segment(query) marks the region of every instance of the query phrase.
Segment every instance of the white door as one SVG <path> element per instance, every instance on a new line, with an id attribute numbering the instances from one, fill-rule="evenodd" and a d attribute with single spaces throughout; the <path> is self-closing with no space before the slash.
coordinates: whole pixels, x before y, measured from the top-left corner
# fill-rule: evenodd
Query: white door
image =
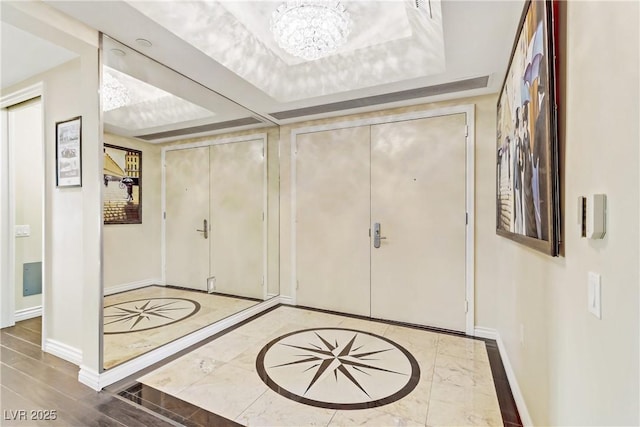
<path id="1" fill-rule="evenodd" d="M 452 115 L 371 126 L 371 188 L 372 224 L 380 224 L 381 239 L 379 248 L 371 247 L 371 316 L 375 317 L 460 331 L 465 330 L 465 168 L 466 139 L 465 134 L 465 114 Z"/>
<path id="2" fill-rule="evenodd" d="M 296 174 L 296 211 L 297 303 L 301 305 L 368 316 L 370 312 L 369 235 L 370 202 L 369 181 L 369 127 L 352 128 L 297 135 Z"/>
<path id="3" fill-rule="evenodd" d="M 170 285 L 206 291 L 209 274 L 209 241 L 208 237 L 209 217 L 209 147 L 190 149 L 167 151 L 165 159 L 166 199 L 165 245 L 166 255 L 166 283 Z M 205 220 L 207 224 L 207 232 L 197 230 L 205 230 Z"/>
<path id="4" fill-rule="evenodd" d="M 296 159 L 296 297 L 300 305 L 461 331 L 465 331 L 465 254 L 466 234 L 465 210 L 466 159 L 465 114 L 453 115 L 297 135 Z M 374 247 L 375 223 L 379 223 L 382 239 L 379 249 Z"/>
<path id="5" fill-rule="evenodd" d="M 264 140 L 256 140 L 214 145 L 210 147 L 210 207 L 211 217 L 210 256 L 211 276 L 215 277 L 214 291 L 239 296 L 264 299 L 265 295 L 263 284 L 264 256 L 264 177 L 265 173 Z"/>

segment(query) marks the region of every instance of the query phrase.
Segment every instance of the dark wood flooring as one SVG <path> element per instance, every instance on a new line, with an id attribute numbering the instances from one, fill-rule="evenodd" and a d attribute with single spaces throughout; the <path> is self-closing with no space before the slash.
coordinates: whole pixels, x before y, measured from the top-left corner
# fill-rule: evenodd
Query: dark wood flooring
<path id="1" fill-rule="evenodd" d="M 176 424 L 122 398 L 107 392 L 97 392 L 78 382 L 78 367 L 61 359 L 41 351 L 41 320 L 40 317 L 19 322 L 14 326 L 0 330 L 0 426 L 160 426 L 171 426 Z"/>

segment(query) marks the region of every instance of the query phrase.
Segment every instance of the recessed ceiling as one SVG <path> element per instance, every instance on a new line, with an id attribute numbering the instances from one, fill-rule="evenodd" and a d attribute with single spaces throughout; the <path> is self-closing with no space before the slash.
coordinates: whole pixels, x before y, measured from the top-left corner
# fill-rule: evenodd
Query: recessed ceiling
<path id="1" fill-rule="evenodd" d="M 423 14 L 407 1 L 363 2 L 346 2 L 346 8 L 353 24 L 346 44 L 331 55 L 314 61 L 308 61 L 292 56 L 279 47 L 269 29 L 271 13 L 282 3 L 273 1 L 211 2 L 129 2 L 131 6 L 261 90 L 279 102 L 288 102 L 338 93 L 442 73 L 445 69 L 444 44 L 439 0 L 433 0 L 430 15 Z"/>
<path id="2" fill-rule="evenodd" d="M 1 50 L 2 54 L 1 69 L 1 80 L 0 87 L 4 88 L 46 71 L 77 57 L 75 53 L 33 35 L 5 22 L 1 22 Z"/>
<path id="3" fill-rule="evenodd" d="M 51 5 L 129 46 L 134 46 L 146 55 L 248 109 L 257 117 L 267 118 L 278 124 L 353 113 L 499 92 L 523 7 L 523 0 L 506 1 L 430 1 L 432 14 L 416 13 L 412 0 L 376 1 L 343 1 L 355 24 L 352 39 L 332 56 L 309 62 L 302 62 L 281 51 L 273 40 L 268 28 L 271 12 L 280 3 L 271 1 L 188 1 L 168 2 L 82 1 L 52 1 Z M 270 113 L 302 111 L 309 115 L 278 119 Z M 136 39 L 148 39 L 153 45 L 148 48 L 136 47 Z M 354 106 L 334 111 L 314 107 L 331 105 Z M 370 105 L 348 101 L 369 99 L 384 101 Z M 463 84 L 470 81 L 487 83 L 481 87 Z M 404 93 L 425 95 L 402 98 L 395 95 Z"/>

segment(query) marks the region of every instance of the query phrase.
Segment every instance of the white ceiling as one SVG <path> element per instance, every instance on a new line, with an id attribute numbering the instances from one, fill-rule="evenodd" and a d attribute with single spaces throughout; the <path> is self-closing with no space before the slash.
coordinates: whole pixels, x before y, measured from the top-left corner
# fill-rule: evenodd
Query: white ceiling
<path id="1" fill-rule="evenodd" d="M 4 88 L 19 82 L 55 67 L 77 57 L 75 53 L 31 34 L 5 22 L 1 22 L 1 50 L 0 87 Z"/>
<path id="2" fill-rule="evenodd" d="M 189 127 L 209 133 L 299 121 L 498 92 L 501 86 L 524 1 L 483 1 L 431 0 L 431 14 L 414 10 L 411 0 L 342 0 L 354 23 L 349 42 L 331 56 L 308 62 L 293 57 L 278 47 L 268 29 L 271 14 L 280 1 L 162 1 L 128 2 L 121 0 L 65 1 L 45 0 L 48 4 L 112 37 L 105 39 L 104 64 L 172 95 L 188 109 L 176 108 L 175 103 L 160 106 L 149 103 L 112 111 L 105 114 L 105 129 L 128 136 L 149 135 Z M 24 79 L 71 59 L 75 54 L 3 22 L 2 27 L 2 87 Z M 215 123 L 234 123 L 233 129 L 199 129 Z M 128 53 L 124 57 L 113 55 L 110 49 L 119 47 Z M 176 117 L 174 113 L 187 113 L 187 109 L 203 114 Z M 163 142 L 177 138 L 164 135 L 153 142 Z M 137 43 L 140 38 L 152 41 L 150 47 Z M 463 82 L 486 83 L 468 88 Z"/>

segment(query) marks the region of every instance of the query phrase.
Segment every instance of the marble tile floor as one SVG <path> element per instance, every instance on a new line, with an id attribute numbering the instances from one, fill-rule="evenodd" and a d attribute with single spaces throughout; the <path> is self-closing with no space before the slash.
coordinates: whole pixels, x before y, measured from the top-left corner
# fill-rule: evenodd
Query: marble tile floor
<path id="1" fill-rule="evenodd" d="M 338 426 L 364 425 L 383 426 L 470 426 L 521 425 L 494 342 L 417 328 L 286 306 L 279 306 L 139 378 L 135 385 L 123 391 L 121 395 L 185 425 Z"/>
<path id="2" fill-rule="evenodd" d="M 104 300 L 105 314 L 104 339 L 103 344 L 104 358 L 103 363 L 105 370 L 163 345 L 256 304 L 259 301 L 162 286 L 149 286 L 142 288 L 106 296 Z"/>

